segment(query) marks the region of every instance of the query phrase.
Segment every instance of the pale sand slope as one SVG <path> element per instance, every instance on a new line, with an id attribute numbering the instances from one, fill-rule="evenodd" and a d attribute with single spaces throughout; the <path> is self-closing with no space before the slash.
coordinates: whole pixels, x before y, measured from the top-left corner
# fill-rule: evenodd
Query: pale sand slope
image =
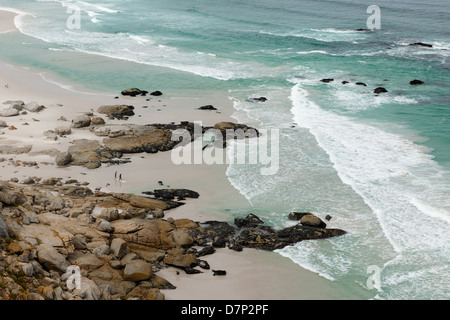
<path id="1" fill-rule="evenodd" d="M 135 106 L 136 115 L 127 121 L 138 124 L 189 121 L 201 121 L 205 125 L 212 125 L 221 121 L 232 121 L 233 107 L 225 92 L 199 92 L 196 98 L 185 99 L 181 96 L 165 94 L 161 97 L 153 97 L 151 101 L 145 101 L 146 97 L 121 97 L 120 93 L 108 94 L 92 92 L 84 93 L 74 91 L 43 80 L 41 73 L 0 62 L 0 109 L 4 108 L 2 102 L 9 100 L 35 101 L 47 108 L 41 112 L 0 119 L 17 128 L 11 131 L 6 128 L 0 130 L 0 145 L 8 143 L 19 146 L 32 145 L 32 152 L 51 149 L 66 151 L 71 140 L 84 138 L 99 139 L 86 129 L 73 129 L 73 134 L 55 141 L 44 140 L 43 132 L 58 126 L 69 126 L 72 118 L 91 109 L 95 112 L 99 106 L 113 104 L 130 104 Z M 231 219 L 222 209 L 250 208 L 248 201 L 231 185 L 225 175 L 226 165 L 174 165 L 171 161 L 170 152 L 163 153 L 130 155 L 131 163 L 118 166 L 103 166 L 94 170 L 78 167 L 56 168 L 53 156 L 1 155 L 7 159 L 36 161 L 39 167 L 14 167 L 9 161 L 1 162 L 0 180 L 8 180 L 16 176 L 20 181 L 27 177 L 34 176 L 45 178 L 56 177 L 65 179 L 74 178 L 81 182 L 88 182 L 91 189 L 100 188 L 104 191 L 123 192 L 139 192 L 162 188 L 157 181 L 163 181 L 165 187 L 192 189 L 200 193 L 200 199 L 188 200 L 185 205 L 166 213 L 166 217 L 180 218 L 185 217 L 198 221 Z M 182 270 L 178 276 L 174 267 L 158 272 L 176 286 L 177 290 L 164 290 L 167 299 L 310 299 L 340 299 L 341 289 L 331 287 L 328 281 L 302 268 L 276 253 L 245 249 L 243 253 L 222 249 L 213 255 L 204 257 L 214 269 L 227 270 L 227 276 L 215 278 L 210 271 L 194 275 L 186 275 Z M 0 12 L 1 30 L 10 29 L 13 13 Z M 220 112 L 195 110 L 205 104 L 211 104 L 219 108 Z M 113 181 L 115 171 L 121 172 L 126 183 Z M 68 122 L 58 121 L 61 116 L 67 118 Z M 87 88 L 76 88 L 84 92 L 88 92 Z M 106 123 L 125 123 L 116 120 Z"/>
<path id="2" fill-rule="evenodd" d="M 14 23 L 14 19 L 17 14 L 15 12 L 5 11 L 0 11 L 0 33 L 5 32 L 16 30 L 16 27 Z"/>

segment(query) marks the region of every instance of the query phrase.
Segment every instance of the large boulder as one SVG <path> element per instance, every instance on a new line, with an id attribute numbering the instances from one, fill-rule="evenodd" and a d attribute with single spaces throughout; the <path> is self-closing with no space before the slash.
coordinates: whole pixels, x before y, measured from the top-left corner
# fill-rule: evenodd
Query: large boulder
<path id="1" fill-rule="evenodd" d="M 17 109 L 13 108 L 9 108 L 0 111 L 0 116 L 5 117 L 9 117 L 16 116 L 20 113 L 19 112 Z"/>
<path id="2" fill-rule="evenodd" d="M 56 156 L 55 161 L 57 166 L 67 166 L 72 160 L 72 156 L 70 152 L 61 152 Z"/>
<path id="3" fill-rule="evenodd" d="M 107 105 L 99 107 L 97 111 L 101 114 L 105 114 L 111 118 L 122 119 L 129 116 L 133 116 L 135 114 L 133 110 L 134 108 L 135 107 L 124 105 Z"/>
<path id="4" fill-rule="evenodd" d="M 306 214 L 308 215 L 304 215 L 300 220 L 300 223 L 305 226 L 307 226 L 319 228 L 326 228 L 326 223 L 316 216 L 312 214 Z"/>
<path id="5" fill-rule="evenodd" d="M 133 281 L 135 282 L 149 279 L 152 275 L 152 265 L 149 263 L 142 260 L 132 260 L 126 264 L 124 271 L 124 279 L 128 281 Z"/>
<path id="6" fill-rule="evenodd" d="M 23 105 L 22 108 L 30 112 L 38 112 L 42 110 L 43 108 L 44 107 L 40 105 L 36 102 L 34 101 Z"/>
<path id="7" fill-rule="evenodd" d="M 385 93 L 389 92 L 388 91 L 388 90 L 382 87 L 378 87 L 372 91 L 376 94 Z"/>
<path id="8" fill-rule="evenodd" d="M 64 256 L 57 251 L 54 247 L 48 244 L 40 244 L 37 249 L 37 256 L 40 263 L 49 270 L 53 270 L 61 272 L 66 272 L 69 264 Z"/>
<path id="9" fill-rule="evenodd" d="M 196 255 L 194 254 L 189 253 L 185 253 L 184 250 L 180 249 L 172 249 L 167 252 L 167 256 L 164 258 L 164 262 L 169 265 L 181 268 L 191 268 L 197 265 L 198 261 Z"/>
<path id="10" fill-rule="evenodd" d="M 0 183 L 0 201 L 3 205 L 12 206 L 18 206 L 23 204 L 27 202 L 27 198 L 23 193 L 22 191 L 13 187 L 7 183 Z"/>
<path id="11" fill-rule="evenodd" d="M 410 81 L 410 85 L 419 85 L 424 84 L 424 82 L 420 80 L 415 79 L 415 80 Z"/>
<path id="12" fill-rule="evenodd" d="M 84 114 L 78 116 L 72 120 L 72 127 L 75 128 L 81 128 L 90 126 L 91 122 L 91 120 L 90 116 Z"/>
<path id="13" fill-rule="evenodd" d="M 140 95 L 144 92 L 137 88 L 129 88 L 131 89 L 126 89 L 121 92 L 122 95 L 126 96 L 130 96 L 134 97 L 135 96 Z"/>

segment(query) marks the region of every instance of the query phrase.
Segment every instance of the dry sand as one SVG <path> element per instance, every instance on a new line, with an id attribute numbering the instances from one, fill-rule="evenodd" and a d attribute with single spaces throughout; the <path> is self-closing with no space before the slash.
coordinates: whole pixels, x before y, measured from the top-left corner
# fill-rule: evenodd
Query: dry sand
<path id="1" fill-rule="evenodd" d="M 201 194 L 199 199 L 188 200 L 185 205 L 166 213 L 166 217 L 180 218 L 185 217 L 198 221 L 231 219 L 222 209 L 250 208 L 250 204 L 230 183 L 226 177 L 226 165 L 173 165 L 169 153 L 129 155 L 133 162 L 118 166 L 105 166 L 92 170 L 80 167 L 57 168 L 54 162 L 54 155 L 29 155 L 32 153 L 52 149 L 65 152 L 73 139 L 99 139 L 87 129 L 74 129 L 72 134 L 54 141 L 46 140 L 43 135 L 44 131 L 60 126 L 70 126 L 70 120 L 80 114 L 91 110 L 96 111 L 99 106 L 114 104 L 133 104 L 136 114 L 127 121 L 138 124 L 189 121 L 201 121 L 205 125 L 212 125 L 221 121 L 232 121 L 233 107 L 225 91 L 197 92 L 196 98 L 188 98 L 176 93 L 155 97 L 148 101 L 143 97 L 124 97 L 117 93 L 118 99 L 114 99 L 114 95 L 89 91 L 85 88 L 61 86 L 43 79 L 52 79 L 50 74 L 0 62 L 0 109 L 4 108 L 2 102 L 9 100 L 35 101 L 47 107 L 44 111 L 11 117 L 0 117 L 10 126 L 15 126 L 17 130 L 0 129 L 0 145 L 9 144 L 17 146 L 32 145 L 31 153 L 20 155 L 0 155 L 8 159 L 37 162 L 39 167 L 13 166 L 9 160 L 0 163 L 0 180 L 8 180 L 16 176 L 20 181 L 31 176 L 46 178 L 55 177 L 66 179 L 72 178 L 82 182 L 88 182 L 91 189 L 100 188 L 104 191 L 140 193 L 162 187 L 157 182 L 162 181 L 165 187 L 193 189 Z M 208 299 L 216 300 L 227 299 L 267 299 L 271 300 L 339 298 L 340 289 L 331 289 L 328 281 L 302 268 L 276 253 L 246 249 L 242 253 L 220 248 L 214 255 L 204 257 L 214 269 L 227 270 L 227 276 L 214 277 L 211 271 L 193 275 L 177 274 L 176 269 L 170 268 L 157 272 L 176 286 L 177 290 L 164 290 L 167 299 L 181 299 L 185 300 Z M 0 15 L 0 32 L 14 30 L 12 20 L 16 14 L 2 11 Z M 219 112 L 195 110 L 200 106 L 209 104 L 219 107 Z M 115 171 L 121 172 L 126 183 L 113 180 Z M 57 120 L 63 115 L 68 121 Z M 124 123 L 116 120 L 107 123 Z"/>

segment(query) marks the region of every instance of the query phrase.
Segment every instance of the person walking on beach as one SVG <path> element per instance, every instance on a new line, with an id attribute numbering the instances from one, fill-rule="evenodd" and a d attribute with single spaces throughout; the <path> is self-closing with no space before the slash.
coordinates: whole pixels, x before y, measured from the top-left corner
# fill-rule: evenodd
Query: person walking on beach
<path id="1" fill-rule="evenodd" d="M 113 179 L 117 179 L 117 170 L 115 173 L 115 178 Z"/>
<path id="2" fill-rule="evenodd" d="M 122 181 L 122 174 L 119 175 L 119 180 Z"/>

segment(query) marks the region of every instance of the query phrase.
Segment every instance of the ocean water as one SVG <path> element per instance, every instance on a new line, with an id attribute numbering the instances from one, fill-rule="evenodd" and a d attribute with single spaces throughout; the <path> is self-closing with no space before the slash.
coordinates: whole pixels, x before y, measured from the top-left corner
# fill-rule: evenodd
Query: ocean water
<path id="1" fill-rule="evenodd" d="M 252 211 L 277 228 L 293 224 L 285 218 L 290 211 L 310 211 L 321 217 L 333 216 L 328 226 L 345 229 L 348 235 L 326 240 L 305 242 L 280 250 L 279 254 L 347 289 L 349 293 L 361 292 L 361 299 L 450 299 L 450 3 L 446 0 L 432 0 L 425 3 L 417 0 L 378 1 L 330 0 L 264 0 L 194 1 L 166 0 L 87 1 L 67 0 L 0 0 L 0 6 L 21 10 L 15 22 L 21 33 L 0 33 L 0 59 L 56 73 L 68 83 L 79 83 L 93 89 L 116 93 L 129 86 L 166 91 L 215 89 L 228 91 L 236 110 L 234 116 L 237 120 L 262 129 L 279 130 L 279 170 L 275 175 L 263 176 L 260 170 L 263 165 L 229 165 L 227 172 L 228 179 L 253 205 Z M 374 4 L 381 8 L 381 28 L 373 31 L 356 31 L 366 27 L 368 5 Z M 79 11 L 80 28 L 70 28 L 66 21 Z M 372 89 L 384 86 L 389 92 L 375 96 Z M 253 102 L 248 97 L 268 97 L 267 102 Z M 408 45 L 417 42 L 432 44 L 432 48 Z M 409 81 L 421 79 L 425 85 L 411 86 Z M 332 83 L 319 82 L 324 78 L 334 78 Z"/>

